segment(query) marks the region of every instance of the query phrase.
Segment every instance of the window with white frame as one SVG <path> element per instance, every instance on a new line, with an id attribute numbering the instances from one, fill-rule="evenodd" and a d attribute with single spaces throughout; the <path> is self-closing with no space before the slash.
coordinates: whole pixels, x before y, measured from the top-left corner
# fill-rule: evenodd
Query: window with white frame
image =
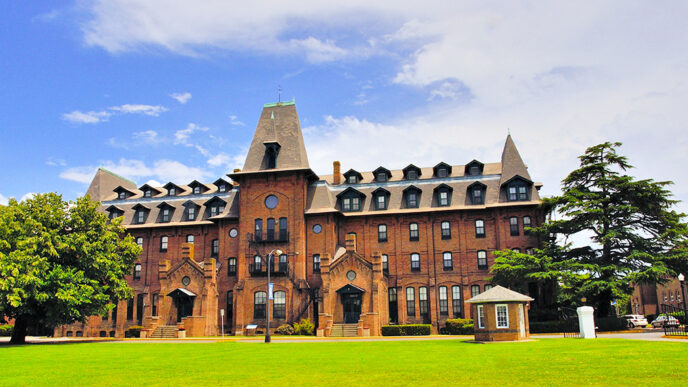
<path id="1" fill-rule="evenodd" d="M 448 221 L 442 221 L 441 224 L 441 238 L 444 239 L 451 239 L 451 231 L 450 222 Z"/>
<path id="2" fill-rule="evenodd" d="M 484 238 L 485 236 L 485 227 L 484 220 L 480 219 L 479 219 L 475 221 L 475 232 L 476 238 Z"/>
<path id="3" fill-rule="evenodd" d="M 193 244 L 195 239 L 194 235 L 188 234 L 190 235 L 187 235 L 186 239 L 186 243 L 191 243 Z"/>
<path id="4" fill-rule="evenodd" d="M 419 239 L 419 232 L 418 223 L 410 223 L 409 226 L 409 237 L 410 241 L 418 241 Z"/>
<path id="5" fill-rule="evenodd" d="M 480 294 L 480 285 L 472 285 L 471 288 L 471 297 L 474 297 Z"/>
<path id="6" fill-rule="evenodd" d="M 485 328 L 484 313 L 484 309 L 483 305 L 479 305 L 478 304 L 477 309 L 478 328 L 484 329 Z"/>
<path id="7" fill-rule="evenodd" d="M 462 305 L 461 296 L 461 290 L 460 286 L 456 285 L 455 285 L 453 286 L 452 287 L 452 305 L 453 313 L 455 318 L 459 318 L 461 315 L 461 303 Z"/>
<path id="8" fill-rule="evenodd" d="M 388 272 L 389 270 L 388 255 L 386 254 L 382 254 L 381 259 L 382 257 L 382 268 L 384 272 Z"/>
<path id="9" fill-rule="evenodd" d="M 508 305 L 506 304 L 497 304 L 495 307 L 496 314 L 497 328 L 508 328 L 509 326 L 508 311 Z"/>
<path id="10" fill-rule="evenodd" d="M 443 255 L 443 267 L 444 271 L 449 271 L 453 270 L 452 253 L 450 252 L 444 252 Z"/>
<path id="11" fill-rule="evenodd" d="M 273 317 L 276 319 L 286 319 L 286 292 L 282 291 L 275 291 L 273 295 L 274 299 L 273 304 Z"/>
<path id="12" fill-rule="evenodd" d="M 406 290 L 407 315 L 409 317 L 415 318 L 415 289 L 412 287 L 408 287 Z"/>
<path id="13" fill-rule="evenodd" d="M 477 252 L 477 261 L 478 269 L 481 270 L 486 270 L 488 267 L 487 255 L 486 251 L 482 250 L 481 250 Z"/>
<path id="14" fill-rule="evenodd" d="M 439 289 L 439 309 L 440 315 L 448 315 L 448 300 L 447 287 L 445 286 L 440 286 Z"/>
<path id="15" fill-rule="evenodd" d="M 420 255 L 417 253 L 412 253 L 410 257 L 411 259 L 411 270 L 414 271 L 420 271 Z"/>
<path id="16" fill-rule="evenodd" d="M 378 241 L 381 242 L 386 242 L 387 240 L 387 225 L 385 224 L 382 224 L 378 225 Z"/>
<path id="17" fill-rule="evenodd" d="M 168 248 L 168 236 L 163 236 L 161 237 L 160 246 L 160 251 L 162 252 L 166 252 Z"/>

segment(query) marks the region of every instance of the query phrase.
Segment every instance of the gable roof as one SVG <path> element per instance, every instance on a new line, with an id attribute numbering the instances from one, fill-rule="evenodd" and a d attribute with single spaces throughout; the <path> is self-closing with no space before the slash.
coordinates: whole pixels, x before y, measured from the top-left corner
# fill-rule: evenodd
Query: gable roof
<path id="1" fill-rule="evenodd" d="M 520 302 L 524 302 L 533 301 L 533 298 L 511 290 L 498 285 L 466 301 L 468 303 L 472 303 L 477 304 L 481 303 L 502 302 L 507 302 L 511 301 Z"/>

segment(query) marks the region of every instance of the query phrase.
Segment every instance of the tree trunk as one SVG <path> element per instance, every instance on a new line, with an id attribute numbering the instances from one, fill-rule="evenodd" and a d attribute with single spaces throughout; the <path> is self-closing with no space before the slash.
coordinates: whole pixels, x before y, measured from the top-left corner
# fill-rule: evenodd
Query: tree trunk
<path id="1" fill-rule="evenodd" d="M 28 320 L 25 316 L 21 315 L 16 317 L 12 335 L 10 340 L 10 344 L 25 344 L 25 340 L 27 329 Z"/>

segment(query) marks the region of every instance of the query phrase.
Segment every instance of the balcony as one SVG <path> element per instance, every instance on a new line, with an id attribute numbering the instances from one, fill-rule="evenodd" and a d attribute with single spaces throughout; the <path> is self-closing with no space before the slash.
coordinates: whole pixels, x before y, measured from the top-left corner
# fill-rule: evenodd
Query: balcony
<path id="1" fill-rule="evenodd" d="M 267 265 L 263 264 L 251 263 L 249 265 L 249 271 L 250 275 L 254 277 L 258 277 L 267 276 Z M 270 276 L 286 276 L 288 273 L 288 262 L 280 262 L 275 265 L 271 265 Z"/>
<path id="2" fill-rule="evenodd" d="M 289 240 L 289 235 L 288 231 L 282 231 L 278 232 L 264 232 L 252 234 L 248 233 L 248 238 L 249 242 L 254 243 L 259 243 L 263 244 L 272 243 L 287 243 Z"/>

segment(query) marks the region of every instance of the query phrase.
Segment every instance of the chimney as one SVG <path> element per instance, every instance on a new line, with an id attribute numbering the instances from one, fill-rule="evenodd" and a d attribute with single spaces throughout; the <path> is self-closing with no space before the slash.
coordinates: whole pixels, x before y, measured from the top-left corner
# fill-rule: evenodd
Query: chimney
<path id="1" fill-rule="evenodd" d="M 188 259 L 193 260 L 194 258 L 194 244 L 192 243 L 182 243 L 182 249 L 181 253 L 182 255 L 182 259 Z"/>
<path id="2" fill-rule="evenodd" d="M 351 252 L 355 252 L 357 247 L 356 246 L 356 234 L 351 233 L 346 235 L 345 241 L 346 251 Z"/>
<path id="3" fill-rule="evenodd" d="M 241 172 L 241 169 L 236 168 L 232 171 L 235 173 Z M 235 180 L 233 180 L 233 184 L 234 186 L 238 186 L 240 184 Z"/>
<path id="4" fill-rule="evenodd" d="M 341 183 L 341 179 L 340 168 L 341 165 L 339 161 L 334 161 L 333 164 L 333 183 L 334 185 L 338 185 Z"/>

